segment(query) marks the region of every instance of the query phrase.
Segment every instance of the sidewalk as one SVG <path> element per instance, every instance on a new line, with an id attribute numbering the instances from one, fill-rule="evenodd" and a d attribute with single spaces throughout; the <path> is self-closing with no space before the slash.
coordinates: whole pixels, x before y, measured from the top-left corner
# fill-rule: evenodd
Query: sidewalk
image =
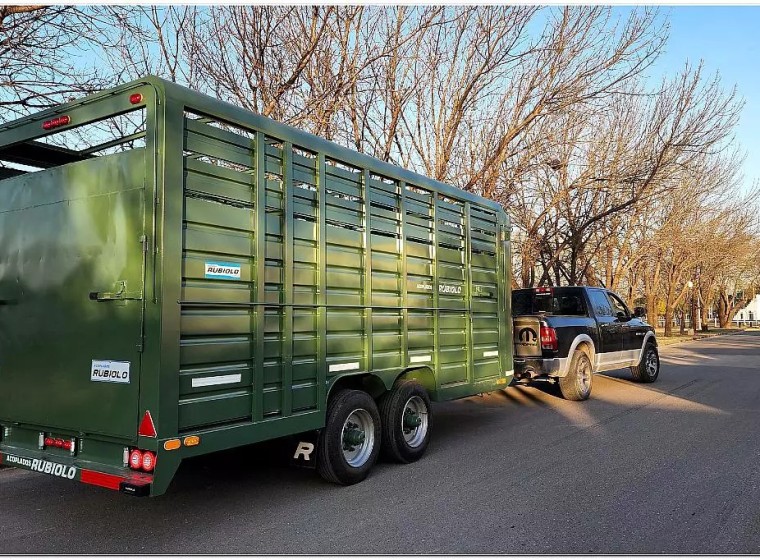
<path id="1" fill-rule="evenodd" d="M 658 346 L 667 346 L 683 342 L 724 335 L 737 334 L 741 333 L 749 329 L 741 328 L 728 328 L 724 329 L 718 328 L 711 328 L 706 332 L 700 331 L 693 335 L 690 334 L 680 335 L 678 326 L 673 329 L 673 336 L 665 338 L 664 334 L 664 330 L 659 328 L 655 330 Z"/>

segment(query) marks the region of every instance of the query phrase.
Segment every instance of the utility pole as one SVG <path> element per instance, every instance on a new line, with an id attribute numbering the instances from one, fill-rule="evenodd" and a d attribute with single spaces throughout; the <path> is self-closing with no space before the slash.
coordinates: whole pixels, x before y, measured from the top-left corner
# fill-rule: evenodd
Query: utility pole
<path id="1" fill-rule="evenodd" d="M 696 330 L 702 331 L 701 312 L 701 306 L 700 273 L 700 269 L 701 268 L 697 267 L 696 272 L 696 284 L 697 290 L 696 313 Z"/>

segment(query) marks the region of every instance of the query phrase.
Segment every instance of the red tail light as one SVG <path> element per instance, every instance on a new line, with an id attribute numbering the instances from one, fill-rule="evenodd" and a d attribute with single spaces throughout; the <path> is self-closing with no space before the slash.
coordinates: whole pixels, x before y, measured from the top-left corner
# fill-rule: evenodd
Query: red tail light
<path id="1" fill-rule="evenodd" d="M 142 469 L 146 472 L 151 472 L 154 470 L 156 462 L 156 455 L 149 451 L 145 451 L 142 457 Z"/>
<path id="2" fill-rule="evenodd" d="M 68 115 L 64 115 L 44 122 L 42 126 L 43 130 L 50 130 L 62 126 L 68 125 L 70 122 L 70 118 Z"/>
<path id="3" fill-rule="evenodd" d="M 70 440 L 65 440 L 61 438 L 45 437 L 43 443 L 45 447 L 54 447 L 67 450 L 69 451 L 73 451 L 75 446 L 75 437 Z"/>
<path id="4" fill-rule="evenodd" d="M 130 454 L 129 460 L 129 464 L 132 469 L 137 470 L 141 470 L 143 463 L 143 454 L 139 449 L 134 449 Z"/>
<path id="5" fill-rule="evenodd" d="M 138 104 L 142 101 L 143 97 L 141 93 L 137 93 L 130 95 L 129 99 L 131 104 Z"/>
<path id="6" fill-rule="evenodd" d="M 550 287 L 537 287 L 539 288 L 535 288 L 535 294 L 539 295 L 548 294 L 552 294 L 554 288 Z"/>
<path id="7" fill-rule="evenodd" d="M 556 332 L 554 328 L 550 327 L 542 326 L 540 329 L 540 333 L 541 345 L 542 349 L 553 350 L 555 351 L 558 350 L 558 342 Z"/>

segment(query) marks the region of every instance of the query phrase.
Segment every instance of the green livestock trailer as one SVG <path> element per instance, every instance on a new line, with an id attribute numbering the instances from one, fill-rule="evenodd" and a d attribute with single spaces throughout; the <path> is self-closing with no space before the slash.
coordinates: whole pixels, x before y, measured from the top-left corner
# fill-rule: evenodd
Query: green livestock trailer
<path id="1" fill-rule="evenodd" d="M 322 476 L 341 485 L 364 479 L 381 452 L 396 462 L 409 463 L 423 455 L 431 434 L 431 403 L 506 388 L 512 377 L 509 222 L 498 204 L 152 76 L 0 125 L 0 463 L 139 495 L 164 494 L 183 458 L 301 433 L 317 434 L 316 445 L 299 440 L 295 455 L 314 464 Z"/>

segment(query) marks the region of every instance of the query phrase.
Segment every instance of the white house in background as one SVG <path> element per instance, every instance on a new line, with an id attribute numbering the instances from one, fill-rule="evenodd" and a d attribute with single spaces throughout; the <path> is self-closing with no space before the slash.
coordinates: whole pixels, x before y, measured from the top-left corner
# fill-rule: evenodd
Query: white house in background
<path id="1" fill-rule="evenodd" d="M 750 323 L 756 323 L 760 322 L 760 294 L 758 294 L 743 308 L 733 317 L 733 322 L 741 324 Z"/>

